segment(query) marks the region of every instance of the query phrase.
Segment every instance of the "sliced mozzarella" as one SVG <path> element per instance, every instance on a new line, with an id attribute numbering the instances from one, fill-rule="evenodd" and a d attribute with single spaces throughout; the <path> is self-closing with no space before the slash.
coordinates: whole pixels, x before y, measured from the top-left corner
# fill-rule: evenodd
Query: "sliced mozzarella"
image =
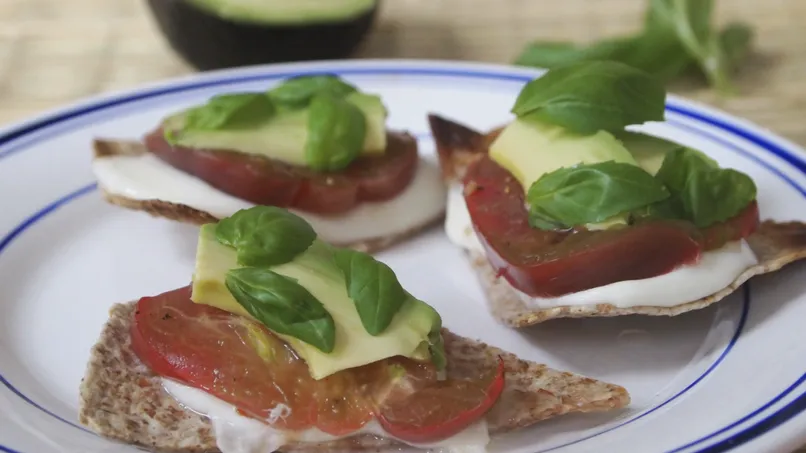
<path id="1" fill-rule="evenodd" d="M 184 407 L 209 418 L 212 424 L 217 444 L 222 453 L 271 453 L 284 445 L 294 442 L 304 442 L 313 443 L 331 441 L 348 436 L 333 436 L 314 428 L 302 431 L 286 432 L 274 429 L 263 422 L 237 414 L 235 407 L 201 390 L 183 385 L 168 379 L 163 379 L 162 383 L 167 392 Z M 450 438 L 435 443 L 411 445 L 415 447 L 442 453 L 484 453 L 490 440 L 486 423 L 481 421 Z M 370 422 L 359 431 L 349 435 L 370 434 L 386 438 L 394 439 L 375 422 Z M 276 412 L 280 414 L 290 410 L 287 406 L 281 406 Z"/>
<path id="2" fill-rule="evenodd" d="M 390 201 L 375 203 L 363 203 L 344 215 L 334 216 L 323 216 L 305 212 L 293 211 L 307 220 L 325 241 L 337 243 L 347 243 L 395 235 L 426 224 L 441 215 L 445 208 L 446 192 L 438 166 L 429 160 L 421 159 L 414 179 L 404 191 Z M 225 193 L 207 184 L 202 180 L 176 169 L 149 153 L 135 156 L 120 155 L 97 158 L 93 162 L 93 170 L 101 187 L 113 194 L 136 200 L 156 200 L 185 205 L 220 218 L 227 217 L 239 210 L 255 206 L 250 203 Z"/>
<path id="3" fill-rule="evenodd" d="M 449 240 L 462 248 L 480 253 L 484 253 L 484 249 L 473 229 L 471 218 L 465 202 L 462 187 L 457 184 L 452 184 L 448 191 L 448 200 L 446 209 L 445 230 Z"/>
<path id="4" fill-rule="evenodd" d="M 648 306 L 669 307 L 697 300 L 715 293 L 731 284 L 743 271 L 757 264 L 757 259 L 745 240 L 730 243 L 719 249 L 703 253 L 701 259 L 694 265 L 680 267 L 668 273 L 647 279 L 623 281 L 553 298 L 532 297 L 513 288 L 525 304 L 541 309 L 563 306 L 585 305 L 608 303 L 618 307 Z M 449 191 L 449 199 L 446 213 L 445 230 L 450 240 L 459 246 L 484 255 L 484 250 L 473 229 L 469 213 L 459 185 L 453 185 Z"/>

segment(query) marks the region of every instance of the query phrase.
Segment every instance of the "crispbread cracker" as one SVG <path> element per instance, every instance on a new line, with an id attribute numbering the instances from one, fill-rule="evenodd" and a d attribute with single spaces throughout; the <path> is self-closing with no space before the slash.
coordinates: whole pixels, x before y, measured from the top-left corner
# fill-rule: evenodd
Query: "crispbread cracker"
<path id="1" fill-rule="evenodd" d="M 707 297 L 670 307 L 650 306 L 618 307 L 605 300 L 598 304 L 537 308 L 531 307 L 520 298 L 518 292 L 503 278 L 498 277 L 485 256 L 476 252 L 467 252 L 468 256 L 486 294 L 490 311 L 501 322 L 514 327 L 524 327 L 559 318 L 607 317 L 636 314 L 658 316 L 673 316 L 706 307 L 726 297 L 735 291 L 745 282 L 754 276 L 776 271 L 787 264 L 806 258 L 806 223 L 764 221 L 753 235 L 749 236 L 746 240 L 758 260 L 758 264 L 745 270 L 727 287 Z M 460 181 L 470 163 L 482 155 L 500 130 L 484 135 L 465 126 L 431 114 L 429 120 L 436 143 L 446 183 L 456 183 Z"/>
<path id="2" fill-rule="evenodd" d="M 759 260 L 759 264 L 749 268 L 740 275 L 727 287 L 707 297 L 671 307 L 644 306 L 618 307 L 606 302 L 592 305 L 563 306 L 540 309 L 532 308 L 522 301 L 514 289 L 503 278 L 497 278 L 493 269 L 484 256 L 476 253 L 469 254 L 472 265 L 479 277 L 490 302 L 490 309 L 494 316 L 506 324 L 515 327 L 523 327 L 558 318 L 605 317 L 636 314 L 658 316 L 674 316 L 690 311 L 704 308 L 723 299 L 735 291 L 745 282 L 754 276 L 776 271 L 785 265 L 806 257 L 806 225 L 802 223 L 776 223 L 767 221 L 763 223 L 757 231 L 746 240 Z"/>
<path id="3" fill-rule="evenodd" d="M 129 333 L 135 309 L 135 302 L 113 306 L 107 323 L 93 349 L 80 390 L 80 422 L 104 437 L 158 451 L 183 453 L 217 451 L 212 425 L 205 417 L 184 409 L 164 392 L 157 378 L 139 361 L 131 349 Z M 629 404 L 630 398 L 625 388 L 570 373 L 553 370 L 544 365 L 523 361 L 513 355 L 479 342 L 460 337 L 445 330 L 444 337 L 450 371 L 478 367 L 495 368 L 499 356 L 505 361 L 507 376 L 504 392 L 500 400 L 486 416 L 492 434 L 498 434 L 567 413 L 604 411 L 621 408 Z M 297 444 L 284 447 L 282 451 L 360 451 L 390 447 L 402 447 L 397 442 L 366 435 L 319 444 Z"/>
<path id="4" fill-rule="evenodd" d="M 156 199 L 143 200 L 131 198 L 110 192 L 101 186 L 100 189 L 105 200 L 112 204 L 129 209 L 144 212 L 156 217 L 160 217 L 175 221 L 199 225 L 217 222 L 218 218 L 211 214 L 183 204 L 178 204 Z M 444 211 L 435 217 L 427 220 L 404 231 L 391 235 L 378 237 L 347 243 L 333 243 L 333 245 L 350 248 L 367 253 L 374 253 L 388 248 L 415 236 L 424 231 L 440 223 L 444 217 Z M 125 141 L 103 140 L 98 139 L 93 142 L 94 154 L 94 160 L 112 156 L 136 156 L 148 152 L 142 143 L 135 141 Z"/>

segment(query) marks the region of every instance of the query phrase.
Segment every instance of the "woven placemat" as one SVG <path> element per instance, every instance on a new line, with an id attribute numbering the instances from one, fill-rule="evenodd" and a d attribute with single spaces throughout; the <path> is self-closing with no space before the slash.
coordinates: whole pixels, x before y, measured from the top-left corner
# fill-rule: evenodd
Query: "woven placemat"
<path id="1" fill-rule="evenodd" d="M 42 111 L 89 95 L 192 72 L 167 47 L 153 25 L 142 0 L 0 0 L 0 124 L 26 118 Z M 380 58 L 427 58 L 507 63 L 511 61 L 528 41 L 535 39 L 590 41 L 603 36 L 630 32 L 639 29 L 644 0 L 383 0 L 382 15 L 373 32 L 357 56 Z M 806 0 L 718 0 L 718 21 L 741 20 L 752 24 L 757 33 L 755 50 L 736 79 L 742 95 L 722 100 L 701 84 L 672 86 L 673 92 L 708 103 L 751 120 L 806 147 L 806 81 Z"/>
<path id="2" fill-rule="evenodd" d="M 140 83 L 191 72 L 166 46 L 152 24 L 143 0 L 0 0 L 0 123 L 22 118 L 62 103 L 106 90 L 130 87 Z M 380 21 L 357 57 L 399 57 L 510 62 L 526 42 L 535 39 L 545 39 L 589 41 L 603 36 L 633 31 L 639 28 L 644 0 L 385 0 Z M 757 31 L 757 48 L 737 78 L 742 96 L 723 100 L 701 85 L 672 87 L 672 91 L 713 104 L 730 112 L 750 119 L 805 146 L 806 134 L 802 114 L 806 109 L 806 37 L 802 25 L 806 19 L 806 0 L 719 0 L 718 17 L 721 22 L 738 19 L 752 23 Z"/>

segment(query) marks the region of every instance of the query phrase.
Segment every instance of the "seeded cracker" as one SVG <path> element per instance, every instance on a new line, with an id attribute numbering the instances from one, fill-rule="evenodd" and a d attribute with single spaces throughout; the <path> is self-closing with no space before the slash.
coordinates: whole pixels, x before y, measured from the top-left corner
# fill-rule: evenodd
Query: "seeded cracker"
<path id="1" fill-rule="evenodd" d="M 134 317 L 135 302 L 114 305 L 110 311 L 110 317 L 93 349 L 80 390 L 79 420 L 84 425 L 105 437 L 159 452 L 218 452 L 210 422 L 204 417 L 184 409 L 163 391 L 158 378 L 145 367 L 131 350 L 129 331 Z M 498 355 L 504 360 L 507 374 L 504 392 L 487 417 L 489 427 L 493 435 L 534 424 L 542 420 L 569 413 L 606 411 L 625 407 L 631 401 L 627 391 L 621 387 L 570 373 L 553 370 L 543 365 L 525 361 L 494 347 L 455 335 L 445 329 L 444 337 L 449 366 L 447 371 L 479 367 L 496 368 Z M 289 445 L 281 451 L 361 451 L 402 447 L 395 442 L 366 435 L 362 435 L 326 443 Z"/>

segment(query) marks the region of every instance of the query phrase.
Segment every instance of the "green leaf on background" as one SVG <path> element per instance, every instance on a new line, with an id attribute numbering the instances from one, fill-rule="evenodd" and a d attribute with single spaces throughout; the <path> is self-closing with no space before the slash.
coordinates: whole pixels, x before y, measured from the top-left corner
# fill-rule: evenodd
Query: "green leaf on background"
<path id="1" fill-rule="evenodd" d="M 733 91 L 729 75 L 730 70 L 724 50 L 719 35 L 712 27 L 713 0 L 651 0 L 647 15 L 646 24 L 647 29 L 655 29 L 672 31 L 680 43 L 696 62 L 711 84 L 719 91 L 726 93 Z"/>
<path id="2" fill-rule="evenodd" d="M 604 39 L 588 45 L 581 45 L 552 41 L 529 43 L 516 59 L 515 64 L 551 69 L 580 61 L 603 60 L 615 60 L 643 70 L 666 82 L 682 74 L 691 66 L 696 66 L 718 90 L 724 93 L 732 91 L 730 75 L 745 57 L 753 39 L 753 32 L 747 24 L 733 23 L 718 33 L 713 27 L 713 14 L 714 4 L 712 0 L 649 0 L 643 30 L 636 35 Z"/>
<path id="3" fill-rule="evenodd" d="M 693 63 L 692 59 L 672 35 L 661 32 L 638 35 L 604 40 L 587 45 L 557 42 L 534 42 L 528 45 L 514 63 L 518 65 L 552 69 L 582 61 L 610 60 L 617 61 L 642 70 L 665 82 L 677 76 Z"/>
<path id="4" fill-rule="evenodd" d="M 579 45 L 571 43 L 547 41 L 530 43 L 516 59 L 515 64 L 550 69 L 582 61 L 603 60 L 622 60 L 622 55 L 630 50 L 634 43 L 635 38 L 628 37 L 605 40 L 588 45 Z"/>

